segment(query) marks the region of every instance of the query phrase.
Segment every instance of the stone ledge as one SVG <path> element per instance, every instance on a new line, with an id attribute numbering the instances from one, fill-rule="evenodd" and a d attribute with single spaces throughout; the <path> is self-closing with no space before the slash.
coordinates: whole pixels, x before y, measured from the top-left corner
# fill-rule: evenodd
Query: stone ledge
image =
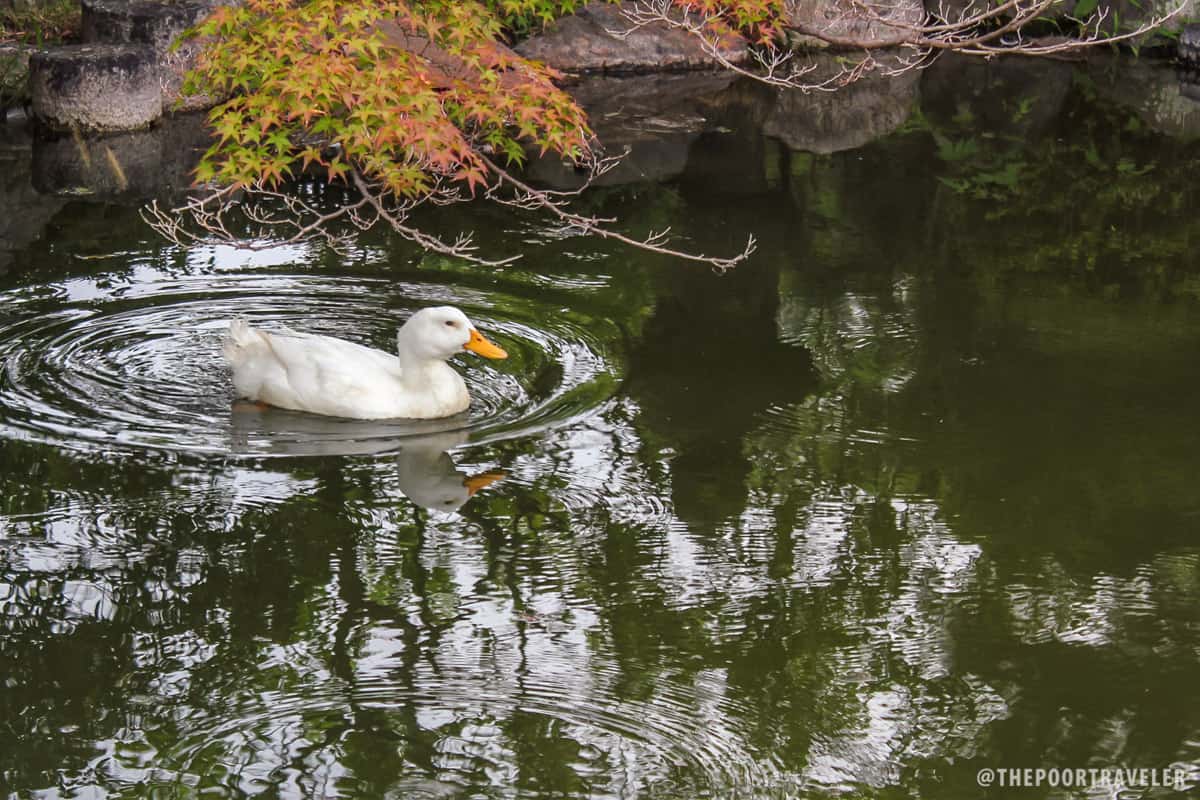
<path id="1" fill-rule="evenodd" d="M 172 45 L 183 32 L 197 24 L 220 6 L 230 4 L 230 0 L 88 0 L 82 0 L 82 38 L 85 43 L 124 43 L 145 45 L 152 48 L 158 61 L 164 110 L 194 110 L 211 106 L 215 101 L 203 96 L 182 97 L 181 90 L 184 76 L 194 63 L 200 48 L 195 41 L 185 42 L 172 50 Z"/>
<path id="2" fill-rule="evenodd" d="M 30 59 L 30 91 L 34 116 L 40 123 L 54 130 L 76 130 L 97 132 L 131 130 L 147 127 L 162 115 L 162 100 L 157 62 L 153 51 L 147 46 L 125 45 L 80 44 L 35 52 Z"/>

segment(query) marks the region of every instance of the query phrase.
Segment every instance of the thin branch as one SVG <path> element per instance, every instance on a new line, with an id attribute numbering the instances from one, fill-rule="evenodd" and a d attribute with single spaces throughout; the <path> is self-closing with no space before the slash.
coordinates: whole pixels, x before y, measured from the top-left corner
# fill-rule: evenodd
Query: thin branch
<path id="1" fill-rule="evenodd" d="M 463 233 L 451 242 L 421 230 L 408 222 L 414 209 L 425 203 L 443 204 L 468 200 L 454 186 L 437 178 L 429 191 L 419 197 L 400 201 L 357 170 L 350 171 L 351 182 L 360 197 L 326 211 L 295 195 L 263 185 L 218 187 L 173 208 L 164 208 L 156 201 L 142 208 L 142 218 L 165 238 L 182 246 L 215 242 L 228 243 L 244 249 L 260 250 L 285 244 L 319 240 L 342 252 L 350 247 L 351 235 L 335 233 L 333 226 L 342 220 L 361 232 L 382 221 L 400 235 L 427 250 L 486 266 L 503 266 L 519 259 L 519 255 L 497 259 L 481 258 L 470 233 Z M 488 199 L 523 210 L 550 213 L 564 228 L 617 241 L 644 250 L 710 265 L 724 271 L 748 257 L 757 246 L 752 236 L 741 254 L 727 258 L 686 252 L 666 246 L 669 229 L 652 233 L 640 240 L 606 228 L 617 220 L 583 215 L 568 210 L 569 201 L 620 161 L 614 157 L 586 159 L 589 170 L 583 186 L 575 190 L 557 191 L 533 188 L 482 155 L 481 157 L 496 178 L 483 194 Z M 245 222 L 257 230 L 247 235 Z"/>
<path id="2" fill-rule="evenodd" d="M 560 220 L 564 228 L 607 239 L 615 240 L 636 248 L 677 258 L 709 264 L 717 270 L 724 271 L 747 259 L 756 250 L 757 244 L 753 235 L 749 236 L 747 243 L 742 252 L 732 257 L 717 257 L 677 250 L 666 246 L 670 229 L 652 232 L 642 239 L 635 239 L 603 226 L 614 220 L 586 216 L 566 210 L 564 203 L 549 197 L 543 192 L 528 185 L 485 157 L 485 162 L 499 180 L 487 193 L 488 198 L 500 203 L 526 209 L 534 208 L 543 210 Z M 512 195 L 503 195 L 500 191 L 506 188 L 511 191 Z"/>
<path id="3" fill-rule="evenodd" d="M 369 203 L 381 219 L 385 221 L 400 235 L 428 250 L 456 257 L 485 266 L 502 266 L 519 259 L 520 255 L 497 260 L 482 259 L 474 254 L 479 248 L 473 244 L 473 236 L 469 233 L 462 234 L 452 243 L 447 243 L 437 237 L 405 224 L 408 214 L 407 210 L 397 214 L 387 208 L 384 202 L 382 193 L 370 184 L 357 170 L 352 170 L 353 183 L 363 196 L 363 202 Z"/>
<path id="4" fill-rule="evenodd" d="M 720 10 L 681 9 L 673 0 L 639 0 L 622 10 L 628 29 L 609 32 L 620 37 L 650 25 L 661 25 L 689 34 L 697 40 L 707 56 L 726 69 L 770 86 L 807 91 L 834 91 L 875 72 L 890 76 L 927 66 L 939 53 L 950 51 L 988 58 L 999 55 L 1058 56 L 1098 45 L 1117 43 L 1141 37 L 1178 17 L 1185 10 L 1185 2 L 1152 17 L 1126 33 L 1108 34 L 1101 29 L 1110 16 L 1108 8 L 1100 8 L 1083 21 L 1066 17 L 1080 27 L 1078 37 L 1041 42 L 1022 37 L 1021 30 L 1063 0 L 1008 0 L 992 8 L 971 6 L 953 13 L 942 4 L 936 12 L 917 11 L 923 17 L 918 23 L 887 12 L 901 8 L 896 5 L 880 7 L 860 0 L 848 0 L 844 13 L 824 27 L 787 20 L 783 28 L 836 48 L 862 52 L 832 75 L 817 81 L 810 77 L 817 65 L 797 63 L 796 49 L 771 46 L 750 49 L 758 69 L 744 67 L 729 60 L 720 44 L 723 15 Z M 848 21 L 858 21 L 884 29 L 873 36 L 854 36 L 836 32 L 835 27 Z M 892 60 L 878 60 L 870 55 L 877 50 L 897 51 Z"/>
<path id="5" fill-rule="evenodd" d="M 332 211 L 322 212 L 294 195 L 269 188 L 264 183 L 251 186 L 231 185 L 214 189 L 192 199 L 180 206 L 164 209 L 156 200 L 139 210 L 143 220 L 166 239 L 182 246 L 216 241 L 234 244 L 243 249 L 261 250 L 281 245 L 320 239 L 339 252 L 348 249 L 350 242 L 346 236 L 334 233 L 330 226 L 336 220 L 354 214 L 366 204 L 365 199 L 341 206 Z M 248 236 L 242 231 L 235 233 L 229 229 L 236 214 L 239 221 L 248 221 L 258 227 L 258 236 Z M 289 211 L 289 215 L 278 215 L 260 204 L 268 200 L 281 204 Z"/>
<path id="6" fill-rule="evenodd" d="M 642 0 L 635 4 L 622 6 L 621 15 L 630 25 L 627 29 L 606 31 L 619 38 L 625 38 L 640 28 L 655 24 L 663 24 L 690 34 L 698 40 L 705 54 L 722 67 L 736 74 L 781 88 L 800 88 L 806 91 L 819 90 L 833 91 L 838 87 L 834 79 L 816 84 L 806 84 L 799 79 L 817 69 L 815 65 L 795 65 L 792 51 L 775 48 L 765 49 L 751 49 L 751 54 L 762 71 L 747 69 L 729 58 L 721 46 L 721 36 L 715 31 L 721 16 L 715 13 L 701 13 L 694 10 L 681 11 L 672 0 Z"/>

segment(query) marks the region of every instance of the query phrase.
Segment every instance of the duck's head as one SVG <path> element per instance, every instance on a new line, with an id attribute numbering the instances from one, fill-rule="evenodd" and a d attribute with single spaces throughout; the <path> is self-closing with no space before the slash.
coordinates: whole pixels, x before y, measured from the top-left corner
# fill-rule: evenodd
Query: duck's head
<path id="1" fill-rule="evenodd" d="M 487 358 L 500 359 L 508 358 L 506 351 L 487 340 L 474 326 L 461 310 L 450 306 L 441 306 L 421 309 L 412 315 L 400 329 L 397 338 L 398 348 L 402 357 L 407 354 L 420 359 L 433 359 L 446 360 L 465 350 L 471 351 Z"/>

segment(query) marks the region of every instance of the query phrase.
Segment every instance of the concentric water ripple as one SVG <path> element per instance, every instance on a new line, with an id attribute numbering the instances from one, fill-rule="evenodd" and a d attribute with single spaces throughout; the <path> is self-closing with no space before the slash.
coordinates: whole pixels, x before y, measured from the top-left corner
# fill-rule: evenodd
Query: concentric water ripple
<path id="1" fill-rule="evenodd" d="M 522 751 L 538 743 L 555 742 L 555 754 L 544 758 L 547 770 L 568 775 L 592 797 L 760 797 L 787 780 L 775 762 L 748 745 L 748 710 L 729 697 L 721 671 L 700 673 L 686 680 L 660 675 L 650 698 L 623 699 L 613 685 L 620 681 L 617 667 L 598 653 L 559 654 L 539 667 L 520 668 L 483 682 L 478 663 L 446 653 L 423 655 L 432 662 L 410 677 L 401 666 L 403 648 L 398 630 L 371 631 L 373 650 L 361 660 L 363 673 L 337 677 L 296 648 L 281 649 L 260 667 L 289 685 L 287 689 L 233 690 L 212 707 L 182 705 L 176 721 L 186 720 L 187 735 L 170 750 L 155 753 L 156 770 L 142 770 L 137 762 L 115 756 L 109 767 L 114 784 L 207 786 L 215 794 L 259 794 L 280 786 L 295 788 L 294 796 L 311 796 L 313 787 L 335 778 L 346 795 L 427 798 L 446 796 L 526 797 L 563 796 L 555 785 L 540 786 Z M 349 755 L 357 742 L 312 733 L 367 727 L 387 745 L 383 762 L 372 765 Z M 166 694 L 187 693 L 186 683 L 164 688 Z M 283 678 L 298 669 L 302 688 Z"/>
<path id="2" fill-rule="evenodd" d="M 609 365 L 597 326 L 522 298 L 495 298 L 474 291 L 377 279 L 281 274 L 229 274 L 181 277 L 139 266 L 132 276 L 77 279 L 0 294 L 0 402 L 0 437 L 46 442 L 73 449 L 267 455 L 361 454 L 391 451 L 410 437 L 451 430 L 466 432 L 475 441 L 535 430 L 588 411 L 605 398 Z M 474 398 L 470 411 L 450 419 L 420 423 L 351 421 L 280 412 L 262 416 L 238 408 L 220 352 L 221 340 L 230 318 L 240 315 L 267 329 L 283 327 L 338 336 L 390 351 L 396 329 L 418 307 L 444 303 L 457 304 L 511 356 L 499 365 L 468 357 L 455 360 Z"/>

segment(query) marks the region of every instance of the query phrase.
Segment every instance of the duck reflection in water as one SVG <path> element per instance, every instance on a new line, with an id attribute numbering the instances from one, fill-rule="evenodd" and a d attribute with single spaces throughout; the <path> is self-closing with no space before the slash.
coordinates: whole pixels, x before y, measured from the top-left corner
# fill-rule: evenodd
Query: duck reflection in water
<path id="1" fill-rule="evenodd" d="M 232 453 L 249 455 L 326 456 L 354 456 L 395 453 L 398 489 L 413 503 L 426 509 L 448 512 L 456 511 L 480 490 L 504 478 L 505 472 L 497 470 L 470 475 L 458 469 L 449 451 L 467 443 L 469 437 L 464 416 L 430 421 L 361 421 L 318 416 L 236 401 L 231 408 Z"/>

